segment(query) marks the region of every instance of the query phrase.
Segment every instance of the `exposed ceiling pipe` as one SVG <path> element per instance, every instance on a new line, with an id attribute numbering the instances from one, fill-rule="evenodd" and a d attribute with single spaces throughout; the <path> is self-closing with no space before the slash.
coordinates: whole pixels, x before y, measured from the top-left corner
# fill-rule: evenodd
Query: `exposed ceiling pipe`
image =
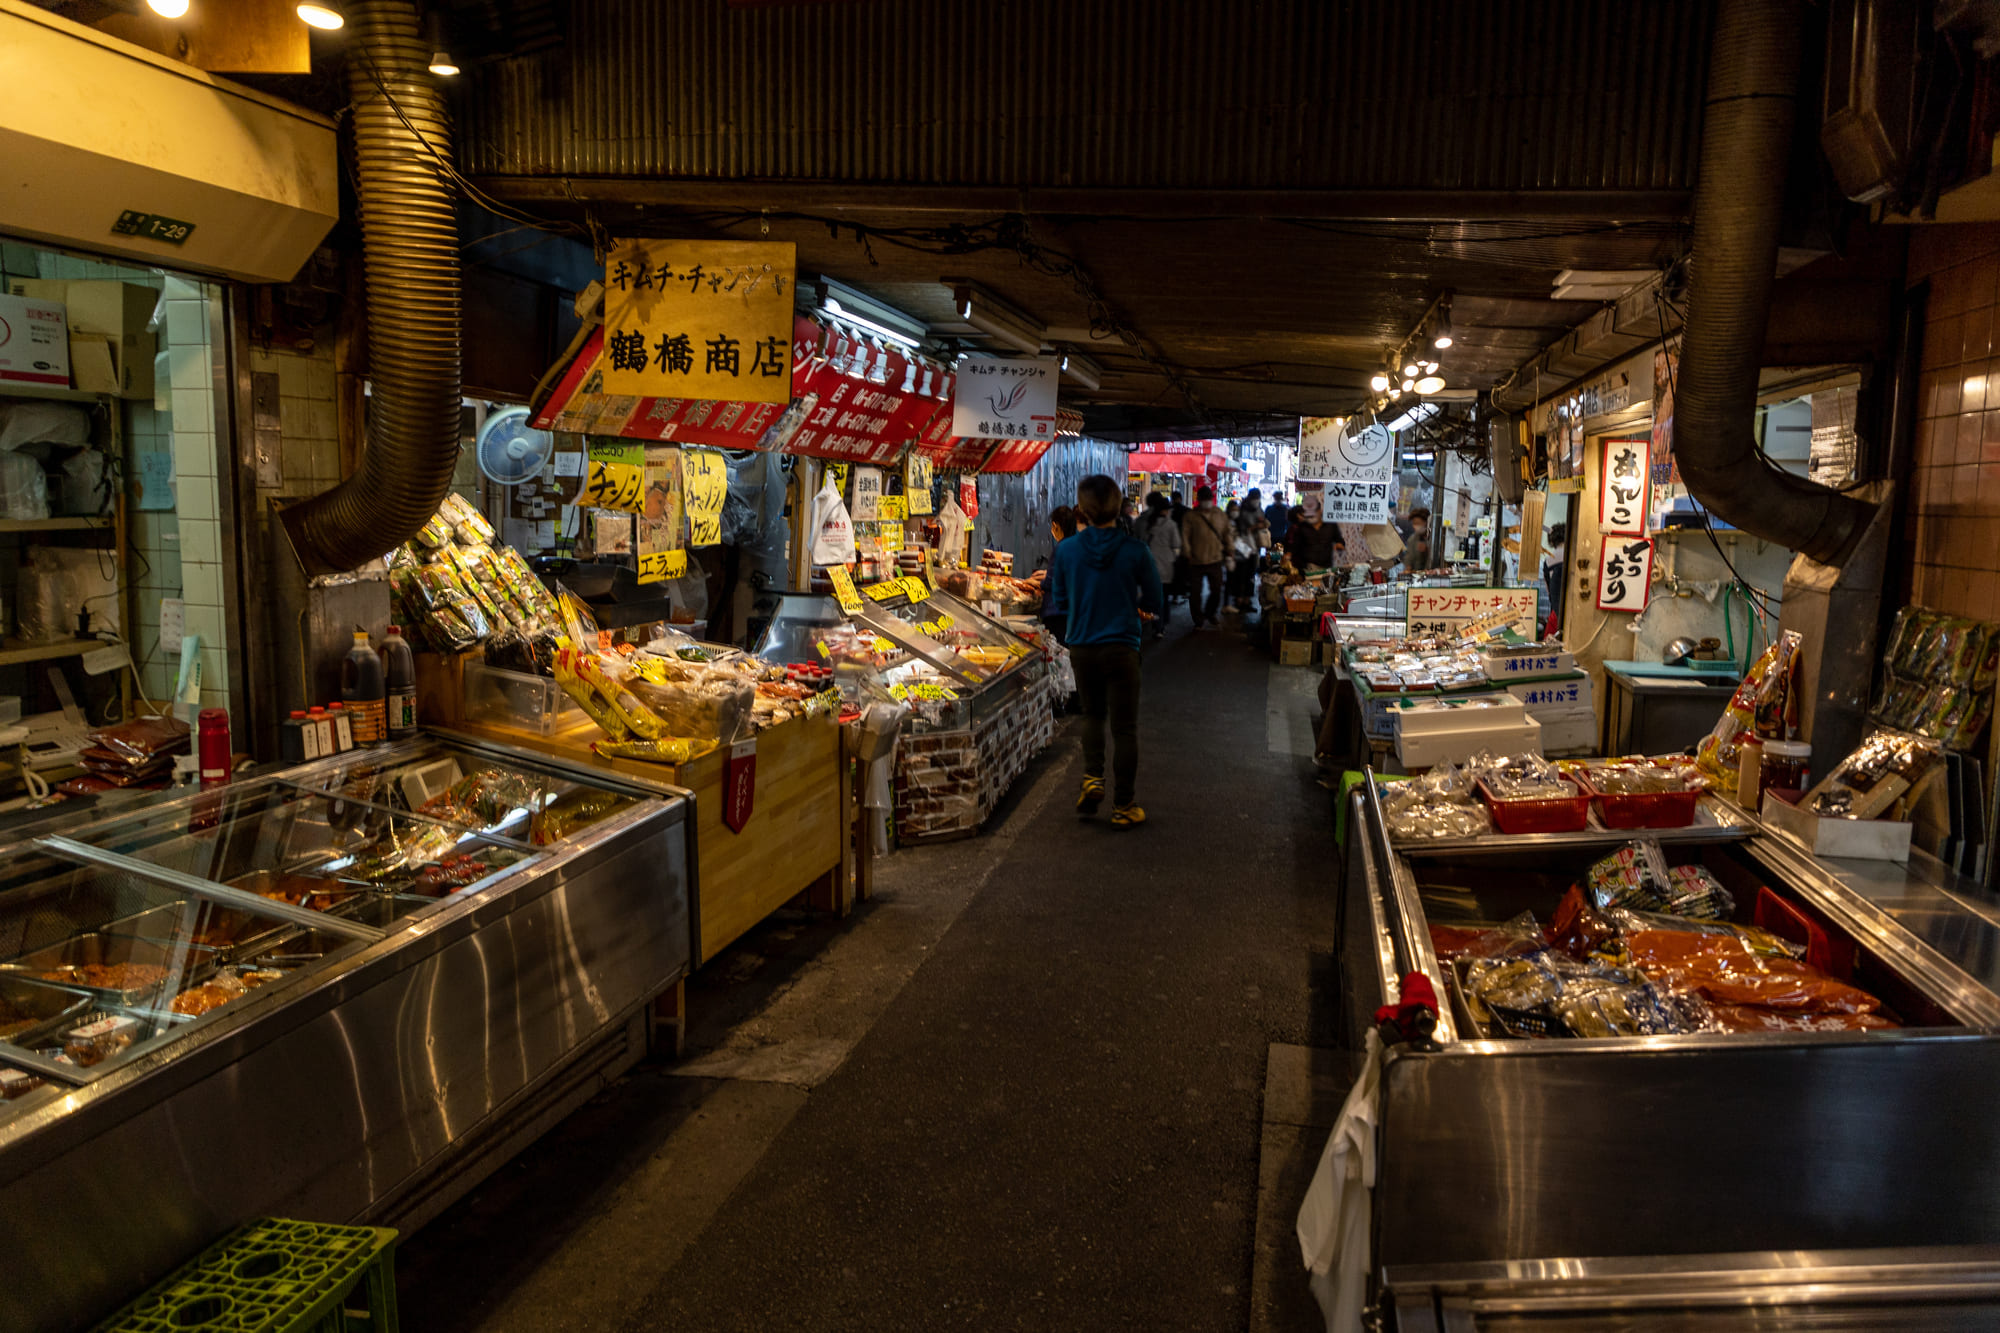
<path id="1" fill-rule="evenodd" d="M 427 69 L 429 56 L 411 0 L 347 0 L 347 81 L 352 104 L 358 198 L 363 239 L 371 393 L 366 442 L 356 472 L 337 486 L 281 512 L 286 531 L 309 575 L 353 569 L 413 537 L 436 510 L 449 488 L 459 450 L 461 298 L 454 188 L 444 168 L 452 153 L 446 109 Z"/>
<path id="2" fill-rule="evenodd" d="M 1754 426 L 1760 364 L 1776 264 L 1781 206 L 1795 119 L 1801 40 L 1799 0 L 1722 0 L 1712 44 L 1694 214 L 1687 315 L 1675 385 L 1674 456 L 1692 495 L 1717 516 L 1743 530 L 1830 564 L 1839 564 L 1859 541 L 1874 506 L 1776 467 L 1757 449 Z"/>

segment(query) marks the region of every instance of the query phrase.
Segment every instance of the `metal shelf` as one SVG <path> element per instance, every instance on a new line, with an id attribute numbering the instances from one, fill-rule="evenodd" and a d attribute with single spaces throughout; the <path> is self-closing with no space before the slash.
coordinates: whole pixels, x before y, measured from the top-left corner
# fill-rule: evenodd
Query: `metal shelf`
<path id="1" fill-rule="evenodd" d="M 30 398 L 85 403 L 96 403 L 109 395 L 67 388 L 0 381 L 0 397 Z"/>
<path id="2" fill-rule="evenodd" d="M 43 644 L 23 645 L 12 638 L 0 641 L 0 666 L 19 664 L 81 655 L 107 645 L 108 641 L 95 639 L 62 640 Z"/>
<path id="3" fill-rule="evenodd" d="M 77 530 L 109 529 L 113 522 L 113 516 L 109 515 L 93 516 L 75 516 L 30 520 L 0 520 L 0 533 L 11 532 L 64 531 Z"/>

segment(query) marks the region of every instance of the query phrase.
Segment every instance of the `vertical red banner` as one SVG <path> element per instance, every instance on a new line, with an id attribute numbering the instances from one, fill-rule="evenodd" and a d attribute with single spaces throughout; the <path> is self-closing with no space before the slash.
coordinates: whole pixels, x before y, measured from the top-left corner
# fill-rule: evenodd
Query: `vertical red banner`
<path id="1" fill-rule="evenodd" d="M 726 759 L 724 781 L 724 823 L 731 831 L 740 833 L 747 824 L 754 811 L 756 758 L 757 741 L 753 738 L 732 744 Z"/>

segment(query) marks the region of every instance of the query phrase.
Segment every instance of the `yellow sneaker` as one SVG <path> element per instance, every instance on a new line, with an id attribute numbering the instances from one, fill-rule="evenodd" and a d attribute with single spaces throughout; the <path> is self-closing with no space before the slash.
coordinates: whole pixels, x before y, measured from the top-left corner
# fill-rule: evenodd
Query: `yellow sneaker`
<path id="1" fill-rule="evenodd" d="M 1083 780 L 1082 787 L 1076 806 L 1079 817 L 1091 817 L 1098 811 L 1105 797 L 1105 787 L 1102 778 L 1086 776 Z"/>
<path id="2" fill-rule="evenodd" d="M 1146 822 L 1147 817 L 1143 808 L 1135 804 L 1114 807 L 1110 822 L 1114 828 L 1130 828 L 1142 825 Z"/>

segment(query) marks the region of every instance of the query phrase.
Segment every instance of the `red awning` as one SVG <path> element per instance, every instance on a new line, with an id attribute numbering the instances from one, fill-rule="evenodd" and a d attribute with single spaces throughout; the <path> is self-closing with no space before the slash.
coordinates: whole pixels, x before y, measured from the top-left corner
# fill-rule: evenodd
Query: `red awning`
<path id="1" fill-rule="evenodd" d="M 1008 440 L 998 441 L 982 471 L 988 473 L 1016 474 L 1029 472 L 1053 447 L 1054 439 L 1041 440 Z"/>
<path id="2" fill-rule="evenodd" d="M 1128 455 L 1128 469 L 1134 473 L 1205 475 L 1212 469 L 1226 464 L 1225 459 L 1214 455 L 1196 454 L 1140 452 Z"/>

